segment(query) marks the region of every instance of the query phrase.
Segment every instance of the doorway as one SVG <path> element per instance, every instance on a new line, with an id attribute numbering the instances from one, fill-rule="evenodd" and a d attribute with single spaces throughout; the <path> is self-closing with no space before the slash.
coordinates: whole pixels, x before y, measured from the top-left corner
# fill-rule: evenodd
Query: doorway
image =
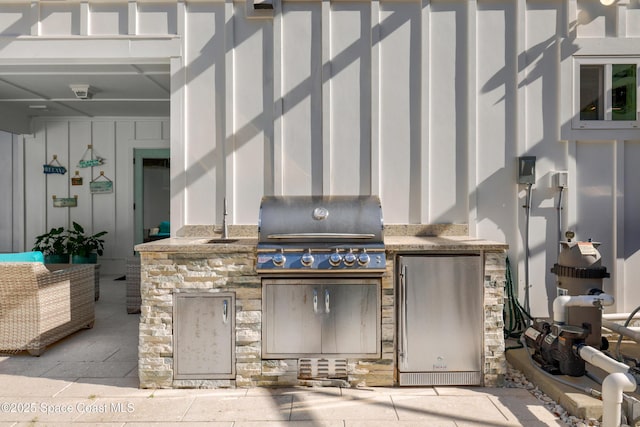
<path id="1" fill-rule="evenodd" d="M 158 227 L 161 223 L 170 219 L 170 149 L 134 149 L 134 216 L 135 244 L 142 243 L 148 239 L 150 229 Z"/>

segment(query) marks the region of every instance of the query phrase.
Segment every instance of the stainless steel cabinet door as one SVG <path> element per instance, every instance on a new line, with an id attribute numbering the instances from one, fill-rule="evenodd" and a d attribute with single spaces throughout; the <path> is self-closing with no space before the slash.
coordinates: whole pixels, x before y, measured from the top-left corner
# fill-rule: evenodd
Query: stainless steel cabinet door
<path id="1" fill-rule="evenodd" d="M 235 313 L 235 299 L 233 294 L 192 293 L 187 292 L 174 294 L 174 378 L 179 379 L 212 379 L 231 378 L 235 377 L 235 329 L 234 325 Z"/>
<path id="2" fill-rule="evenodd" d="M 270 284 L 265 287 L 263 318 L 265 329 L 263 339 L 266 345 L 264 349 L 267 354 L 290 354 L 321 353 L 321 316 L 323 312 L 320 286 L 302 285 Z"/>
<path id="3" fill-rule="evenodd" d="M 375 355 L 379 352 L 378 325 L 378 318 L 377 314 L 379 310 L 376 285 L 342 285 L 338 284 L 324 287 L 322 292 L 323 304 L 326 313 L 322 327 L 322 353 L 333 353 L 364 354 Z"/>
<path id="4" fill-rule="evenodd" d="M 380 281 L 376 279 L 341 280 L 337 279 L 275 279 L 263 281 L 263 357 L 272 358 L 351 356 L 374 357 L 380 355 Z"/>

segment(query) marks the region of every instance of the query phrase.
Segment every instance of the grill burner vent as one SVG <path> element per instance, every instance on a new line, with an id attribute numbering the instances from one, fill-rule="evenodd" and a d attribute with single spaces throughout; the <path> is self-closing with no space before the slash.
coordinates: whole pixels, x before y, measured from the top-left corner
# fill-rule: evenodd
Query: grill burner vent
<path id="1" fill-rule="evenodd" d="M 299 360 L 299 378 L 304 379 L 327 378 L 347 378 L 347 359 L 316 359 L 304 358 Z"/>

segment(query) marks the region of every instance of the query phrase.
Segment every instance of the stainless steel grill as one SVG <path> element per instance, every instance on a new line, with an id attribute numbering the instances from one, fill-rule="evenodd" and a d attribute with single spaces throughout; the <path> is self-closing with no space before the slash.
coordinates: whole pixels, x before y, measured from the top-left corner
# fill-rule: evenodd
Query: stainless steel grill
<path id="1" fill-rule="evenodd" d="M 270 196 L 263 198 L 260 209 L 257 272 L 262 274 L 323 273 L 362 274 L 370 275 L 383 273 L 386 267 L 383 234 L 383 220 L 380 199 L 375 196 Z"/>

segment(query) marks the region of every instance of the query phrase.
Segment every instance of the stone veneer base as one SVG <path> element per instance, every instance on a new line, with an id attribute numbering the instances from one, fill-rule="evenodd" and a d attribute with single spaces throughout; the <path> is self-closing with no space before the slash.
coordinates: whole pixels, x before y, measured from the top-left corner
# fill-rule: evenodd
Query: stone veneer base
<path id="1" fill-rule="evenodd" d="M 262 296 L 261 281 L 255 272 L 256 253 L 252 245 L 239 246 L 236 250 L 228 248 L 222 251 L 199 248 L 193 252 L 171 252 L 169 247 L 157 251 L 141 249 L 141 294 L 142 298 L 139 337 L 139 379 L 141 388 L 225 388 L 265 386 L 269 387 L 323 384 L 327 382 L 298 380 L 298 359 L 274 360 L 263 360 L 261 356 Z M 181 292 L 236 292 L 235 332 L 236 374 L 232 380 L 175 380 L 173 373 L 173 293 L 176 289 Z M 494 250 L 482 250 L 484 257 L 484 320 L 483 387 L 502 386 L 506 372 L 506 364 L 503 331 L 503 308 L 506 255 L 504 249 Z M 345 380 L 352 386 L 396 386 L 397 382 L 395 354 L 396 326 L 394 275 L 394 263 L 397 252 L 392 249 L 387 252 L 387 272 L 382 276 L 381 359 L 348 359 L 348 376 Z"/>

